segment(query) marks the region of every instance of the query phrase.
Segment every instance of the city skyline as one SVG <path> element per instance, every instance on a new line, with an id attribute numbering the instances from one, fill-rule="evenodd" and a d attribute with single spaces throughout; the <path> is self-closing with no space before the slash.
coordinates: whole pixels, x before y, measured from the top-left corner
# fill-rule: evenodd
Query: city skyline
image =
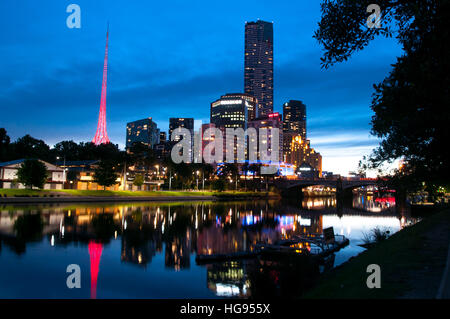
<path id="1" fill-rule="evenodd" d="M 103 13 L 99 9 L 106 5 L 102 2 L 95 5 L 80 1 L 82 12 L 94 12 L 93 17 L 84 14 L 81 30 L 71 30 L 64 27 L 66 15 L 63 10 L 56 15 L 57 8 L 52 8 L 35 22 L 45 30 L 38 28 L 19 30 L 16 41 L 6 35 L 2 52 L 3 60 L 7 62 L 10 55 L 18 52 L 24 63 L 19 69 L 24 72 L 2 74 L 1 81 L 6 83 L 2 89 L 0 103 L 5 108 L 1 123 L 13 140 L 28 133 L 51 144 L 62 140 L 89 141 L 92 137 L 92 127 L 97 119 L 102 54 L 104 42 L 104 26 L 109 16 L 114 36 L 110 40 L 110 71 L 108 101 L 108 132 L 112 142 L 124 147 L 126 123 L 141 118 L 152 117 L 161 130 L 168 131 L 168 117 L 190 117 L 194 110 L 196 119 L 208 124 L 210 103 L 227 92 L 242 92 L 242 83 L 245 21 L 261 20 L 274 21 L 275 91 L 274 111 L 281 111 L 283 103 L 292 99 L 303 100 L 308 108 L 308 133 L 312 143 L 324 157 L 323 169 L 345 174 L 355 169 L 358 161 L 379 143 L 375 138 L 369 138 L 369 124 L 371 113 L 369 106 L 372 85 L 384 77 L 399 50 L 394 41 L 382 40 L 375 43 L 365 52 L 356 56 L 346 63 L 326 71 L 320 69 L 320 49 L 312 37 L 320 10 L 319 5 L 303 4 L 305 16 L 285 15 L 286 5 L 275 7 L 267 6 L 250 17 L 244 13 L 231 15 L 230 20 L 220 25 L 212 35 L 201 29 L 207 21 L 203 19 L 189 25 L 184 32 L 196 32 L 191 42 L 173 31 L 174 26 L 165 31 L 169 24 L 159 24 L 161 19 L 152 14 L 148 24 L 130 24 L 127 18 L 118 18 L 118 7 L 114 4 Z M 159 48 L 152 47 L 150 56 L 160 63 L 155 63 L 139 50 L 149 46 L 152 41 L 146 39 L 145 34 L 165 40 L 158 44 Z M 15 106 L 18 102 L 26 106 L 27 116 L 20 114 L 24 125 L 14 124 L 13 118 L 18 116 Z M 54 40 L 61 43 L 52 54 L 59 54 L 54 61 L 44 63 L 41 57 L 47 57 Z M 178 51 L 160 54 L 172 39 L 178 39 Z M 25 52 L 36 40 L 44 44 L 25 57 Z M 55 25 L 54 38 L 43 39 L 42 35 Z M 218 35 L 226 39 L 226 47 L 217 43 Z M 181 65 L 187 66 L 184 77 L 178 76 Z M 43 77 L 40 83 L 30 70 L 38 72 Z M 1 63 L 3 68 L 8 71 L 14 64 Z M 139 16 L 135 5 L 126 8 Z M 2 23 L 11 23 L 12 17 L 5 17 Z M 18 20 L 25 19 L 30 12 L 26 11 Z M 34 67 L 26 70 L 28 63 L 34 63 Z M 178 25 L 177 16 L 170 20 Z M 78 55 L 72 55 L 76 46 Z M 62 24 L 61 31 L 55 26 Z M 140 61 L 133 65 L 133 59 Z M 55 93 L 54 86 L 60 89 Z M 206 58 L 206 63 L 199 63 Z M 201 48 L 196 49 L 194 43 Z"/>

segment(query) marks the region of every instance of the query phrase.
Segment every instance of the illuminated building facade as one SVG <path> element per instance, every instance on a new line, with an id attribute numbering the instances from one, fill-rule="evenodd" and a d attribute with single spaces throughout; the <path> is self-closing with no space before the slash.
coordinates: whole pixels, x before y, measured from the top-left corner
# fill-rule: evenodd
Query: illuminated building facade
<path id="1" fill-rule="evenodd" d="M 283 158 L 283 124 L 281 120 L 281 115 L 277 112 L 260 117 L 248 122 L 248 126 L 256 129 L 259 139 L 259 129 L 268 129 L 267 136 L 267 141 L 261 141 L 268 144 L 267 153 L 270 156 L 272 153 L 273 144 L 271 138 L 272 138 L 272 134 L 271 130 L 275 128 L 278 129 L 279 133 L 278 150 L 279 156 L 278 158 L 281 162 Z M 259 147 L 259 141 L 256 141 L 258 146 Z M 248 141 L 251 142 L 256 142 L 254 141 Z M 258 150 L 258 156 L 259 154 L 259 149 Z M 260 158 L 260 156 L 257 157 Z"/>
<path id="2" fill-rule="evenodd" d="M 163 131 L 161 131 L 160 134 L 160 142 L 166 142 L 167 140 L 167 133 Z"/>
<path id="3" fill-rule="evenodd" d="M 190 146 L 191 144 L 189 156 L 191 162 L 192 160 L 193 152 L 192 152 L 194 144 L 194 118 L 170 118 L 169 121 L 169 140 L 172 142 L 178 142 L 181 140 L 180 136 L 174 136 L 172 140 L 172 135 L 176 129 L 180 128 L 184 128 L 188 130 L 189 130 L 191 139 L 190 144 Z M 183 138 L 184 140 L 185 136 L 183 133 Z M 180 150 L 180 155 L 182 155 L 182 153 Z"/>
<path id="4" fill-rule="evenodd" d="M 249 118 L 249 111 L 250 109 L 252 114 L 256 114 L 256 99 L 250 95 L 239 93 L 234 93 L 221 96 L 221 98 L 211 103 L 210 122 L 215 125 L 215 127 L 221 130 L 224 138 L 223 149 L 225 154 L 226 144 L 226 128 L 241 128 L 245 131 L 247 129 L 247 125 Z M 234 149 L 234 159 L 238 161 L 237 155 L 237 151 L 239 147 L 237 138 L 235 138 Z M 242 147 L 246 148 L 246 142 Z"/>
<path id="5" fill-rule="evenodd" d="M 215 125 L 212 123 L 205 123 L 207 124 L 202 124 L 201 130 L 202 132 L 202 147 L 201 149 L 203 155 L 203 151 L 207 145 L 215 140 L 215 132 L 214 134 Z M 214 150 L 211 155 L 213 155 L 215 154 Z M 208 132 L 205 132 L 209 129 L 212 129 Z M 205 133 L 209 133 L 210 134 L 205 134 Z"/>
<path id="6" fill-rule="evenodd" d="M 293 164 L 299 169 L 306 164 L 310 166 L 316 173 L 317 177 L 322 177 L 322 156 L 310 147 L 310 140 L 302 140 L 300 135 L 296 135 L 298 136 L 293 137 L 291 141 L 290 151 L 287 154 L 287 161 L 292 164 Z"/>
<path id="7" fill-rule="evenodd" d="M 258 101 L 258 116 L 267 115 L 273 113 L 273 23 L 260 20 L 254 22 L 247 22 L 245 25 L 245 51 L 244 74 L 244 92 L 253 95 Z"/>
<path id="8" fill-rule="evenodd" d="M 152 148 L 159 143 L 160 133 L 156 123 L 152 121 L 152 117 L 144 119 L 128 123 L 127 122 L 126 143 L 126 148 L 130 148 L 133 144 L 139 142 Z"/>
<path id="9" fill-rule="evenodd" d="M 291 100 L 283 104 L 283 133 L 284 137 L 283 142 L 283 146 L 284 154 L 289 153 L 291 145 L 292 138 L 299 135 L 303 141 L 306 141 L 306 106 L 303 102 L 295 100 Z"/>
<path id="10" fill-rule="evenodd" d="M 192 138 L 193 138 L 194 132 L 194 119 L 192 118 L 170 118 L 169 121 L 169 140 L 173 141 L 172 140 L 172 134 L 175 129 L 180 128 L 185 128 L 189 130 Z M 175 141 L 179 141 L 179 138 L 176 138 Z"/>
<path id="11" fill-rule="evenodd" d="M 247 94 L 236 93 L 234 94 L 228 94 L 221 96 L 221 98 L 211 103 L 210 114 L 210 122 L 218 128 L 224 129 L 227 128 L 242 128 L 245 130 L 247 127 L 247 122 L 249 118 L 249 109 L 255 110 L 256 100 Z"/>

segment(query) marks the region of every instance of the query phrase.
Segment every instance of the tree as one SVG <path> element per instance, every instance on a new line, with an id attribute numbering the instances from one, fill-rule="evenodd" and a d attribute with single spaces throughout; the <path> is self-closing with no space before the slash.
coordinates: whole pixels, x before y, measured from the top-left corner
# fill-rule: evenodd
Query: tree
<path id="1" fill-rule="evenodd" d="M 225 163 L 222 168 L 221 173 L 220 171 L 219 178 L 221 179 L 225 179 L 228 177 L 235 180 L 235 187 L 237 191 L 237 189 L 239 177 L 239 171 L 238 167 L 236 163 Z"/>
<path id="2" fill-rule="evenodd" d="M 193 179 L 193 173 L 192 166 L 187 164 L 183 162 L 182 162 L 178 164 L 174 164 L 173 169 L 174 167 L 175 174 L 177 175 L 177 179 L 181 180 L 182 186 L 183 189 L 183 184 L 187 189 L 191 183 Z"/>
<path id="3" fill-rule="evenodd" d="M 11 150 L 11 155 L 12 159 L 23 158 L 34 158 L 43 160 L 48 161 L 53 161 L 50 150 L 50 148 L 43 140 L 39 140 L 34 138 L 29 135 L 26 135 L 20 138 L 15 142 L 10 144 Z"/>
<path id="4" fill-rule="evenodd" d="M 118 176 L 115 171 L 115 167 L 113 163 L 114 162 L 104 160 L 100 161 L 98 166 L 94 171 L 94 181 L 105 188 L 111 186 L 115 184 L 118 177 Z"/>
<path id="5" fill-rule="evenodd" d="M 55 156 L 55 158 L 58 157 L 61 159 L 65 158 L 67 161 L 71 161 L 82 160 L 80 157 L 80 146 L 76 143 L 74 141 L 70 140 L 71 141 L 62 141 L 56 144 L 52 150 Z"/>
<path id="6" fill-rule="evenodd" d="M 246 192 L 247 189 L 247 177 L 250 165 L 248 162 L 245 162 L 242 167 L 242 170 L 244 174 L 244 188 Z"/>
<path id="7" fill-rule="evenodd" d="M 221 192 L 225 190 L 225 181 L 222 179 L 218 179 L 213 182 L 213 189 L 219 192 Z"/>
<path id="8" fill-rule="evenodd" d="M 136 175 L 133 182 L 134 185 L 140 187 L 144 184 L 144 177 L 140 174 L 136 174 Z"/>
<path id="9" fill-rule="evenodd" d="M 46 167 L 44 163 L 38 160 L 34 159 L 28 159 L 23 162 L 19 168 L 17 173 L 18 181 L 31 189 L 32 187 L 36 187 L 42 189 L 47 179 L 48 173 Z"/>
<path id="10" fill-rule="evenodd" d="M 9 145 L 10 145 L 10 138 L 7 134 L 7 132 L 4 128 L 0 128 L 0 162 L 2 161 L 6 161 L 7 154 Z"/>
<path id="11" fill-rule="evenodd" d="M 374 86 L 374 91 L 371 107 L 374 112 L 371 123 L 372 129 L 371 133 L 381 139 L 381 143 L 364 165 L 368 168 L 375 168 L 398 159 L 404 159 L 405 167 L 401 175 L 399 170 L 396 175 L 405 176 L 404 172 L 415 175 L 418 182 L 423 181 L 430 183 L 437 181 L 448 182 L 450 175 L 450 153 L 447 149 L 450 126 L 449 94 L 450 82 L 450 44 L 450 31 L 447 24 L 450 19 L 450 0 L 417 0 L 413 1 L 391 0 L 378 1 L 382 11 L 382 27 L 369 29 L 366 25 L 367 17 L 366 8 L 373 1 L 367 0 L 356 1 L 350 0 L 327 0 L 322 2 L 322 16 L 319 27 L 314 36 L 325 49 L 322 59 L 322 66 L 327 68 L 338 62 L 346 61 L 352 54 L 362 49 L 377 36 L 395 37 L 402 46 L 404 54 L 398 58 L 389 75 L 380 83 Z"/>
<path id="12" fill-rule="evenodd" d="M 125 161 L 130 165 L 133 165 L 136 169 L 145 170 L 146 174 L 148 174 L 151 167 L 153 167 L 157 163 L 153 151 L 150 146 L 146 145 L 141 142 L 135 142 L 129 149 L 129 153 L 126 153 L 126 157 Z"/>
<path id="13" fill-rule="evenodd" d="M 78 160 L 107 160 L 116 162 L 120 162 L 124 153 L 119 150 L 117 145 L 111 143 L 96 145 L 92 142 L 84 143 L 83 142 L 78 144 L 79 150 Z"/>

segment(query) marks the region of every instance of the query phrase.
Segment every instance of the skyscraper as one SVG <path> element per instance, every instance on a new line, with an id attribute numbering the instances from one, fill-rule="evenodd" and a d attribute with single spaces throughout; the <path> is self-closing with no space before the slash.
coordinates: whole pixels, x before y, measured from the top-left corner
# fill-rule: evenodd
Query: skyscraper
<path id="1" fill-rule="evenodd" d="M 244 87 L 245 93 L 255 96 L 258 102 L 258 116 L 264 116 L 273 113 L 273 23 L 260 20 L 254 22 L 247 22 L 245 26 L 245 44 Z"/>
<path id="2" fill-rule="evenodd" d="M 218 128 L 222 129 L 231 128 L 243 128 L 244 130 L 247 128 L 248 114 L 249 108 L 254 108 L 254 101 L 249 100 L 249 94 L 233 93 L 221 96 L 221 98 L 211 103 L 210 116 L 210 122 L 214 124 Z"/>
<path id="3" fill-rule="evenodd" d="M 180 128 L 185 128 L 189 130 L 192 138 L 193 138 L 194 130 L 194 119 L 192 118 L 170 118 L 169 121 L 169 140 L 172 140 L 172 134 L 175 129 Z"/>
<path id="4" fill-rule="evenodd" d="M 194 118 L 169 118 L 169 140 L 171 141 L 178 142 L 187 138 L 187 136 L 184 132 L 181 136 L 175 137 L 172 141 L 172 136 L 175 130 L 179 128 L 184 128 L 190 131 L 190 144 L 189 157 L 192 162 L 193 157 L 194 137 Z M 180 152 L 180 155 L 182 155 L 182 152 Z"/>
<path id="5" fill-rule="evenodd" d="M 295 100 L 291 100 L 288 102 L 284 103 L 283 108 L 283 150 L 285 154 L 289 152 L 291 148 L 292 137 L 300 136 L 302 141 L 306 141 L 306 106 L 303 102 Z"/>
<path id="6" fill-rule="evenodd" d="M 245 131 L 246 130 L 249 117 L 249 111 L 255 110 L 256 104 L 256 99 L 249 94 L 237 93 L 232 93 L 221 96 L 221 98 L 211 103 L 210 122 L 215 125 L 215 127 L 221 130 L 224 138 L 223 143 L 224 141 L 223 147 L 224 151 L 227 147 L 226 134 L 226 128 L 234 129 L 241 128 Z M 245 140 L 243 145 L 239 144 L 238 140 L 235 136 L 235 142 L 234 146 L 235 152 L 235 158 L 238 159 L 237 152 L 238 147 L 246 147 Z"/>
<path id="7" fill-rule="evenodd" d="M 152 121 L 152 118 L 145 118 L 147 119 L 138 120 L 133 122 L 127 123 L 126 142 L 126 148 L 129 148 L 133 146 L 133 143 L 139 142 L 151 148 L 152 148 L 159 143 L 160 133 L 156 123 Z"/>
<path id="8" fill-rule="evenodd" d="M 284 131 L 289 132 L 287 131 L 295 132 L 299 134 L 306 140 L 306 105 L 301 101 L 294 100 L 290 100 L 289 102 L 284 103 L 283 108 L 283 127 Z"/>

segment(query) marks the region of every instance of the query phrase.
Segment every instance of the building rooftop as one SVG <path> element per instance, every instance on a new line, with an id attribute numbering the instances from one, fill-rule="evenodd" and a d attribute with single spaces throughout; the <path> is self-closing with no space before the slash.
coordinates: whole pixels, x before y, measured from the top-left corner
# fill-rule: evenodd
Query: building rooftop
<path id="1" fill-rule="evenodd" d="M 16 160 L 5 162 L 0 163 L 0 167 L 8 166 L 17 164 L 21 163 L 25 161 L 25 159 L 18 159 Z"/>

